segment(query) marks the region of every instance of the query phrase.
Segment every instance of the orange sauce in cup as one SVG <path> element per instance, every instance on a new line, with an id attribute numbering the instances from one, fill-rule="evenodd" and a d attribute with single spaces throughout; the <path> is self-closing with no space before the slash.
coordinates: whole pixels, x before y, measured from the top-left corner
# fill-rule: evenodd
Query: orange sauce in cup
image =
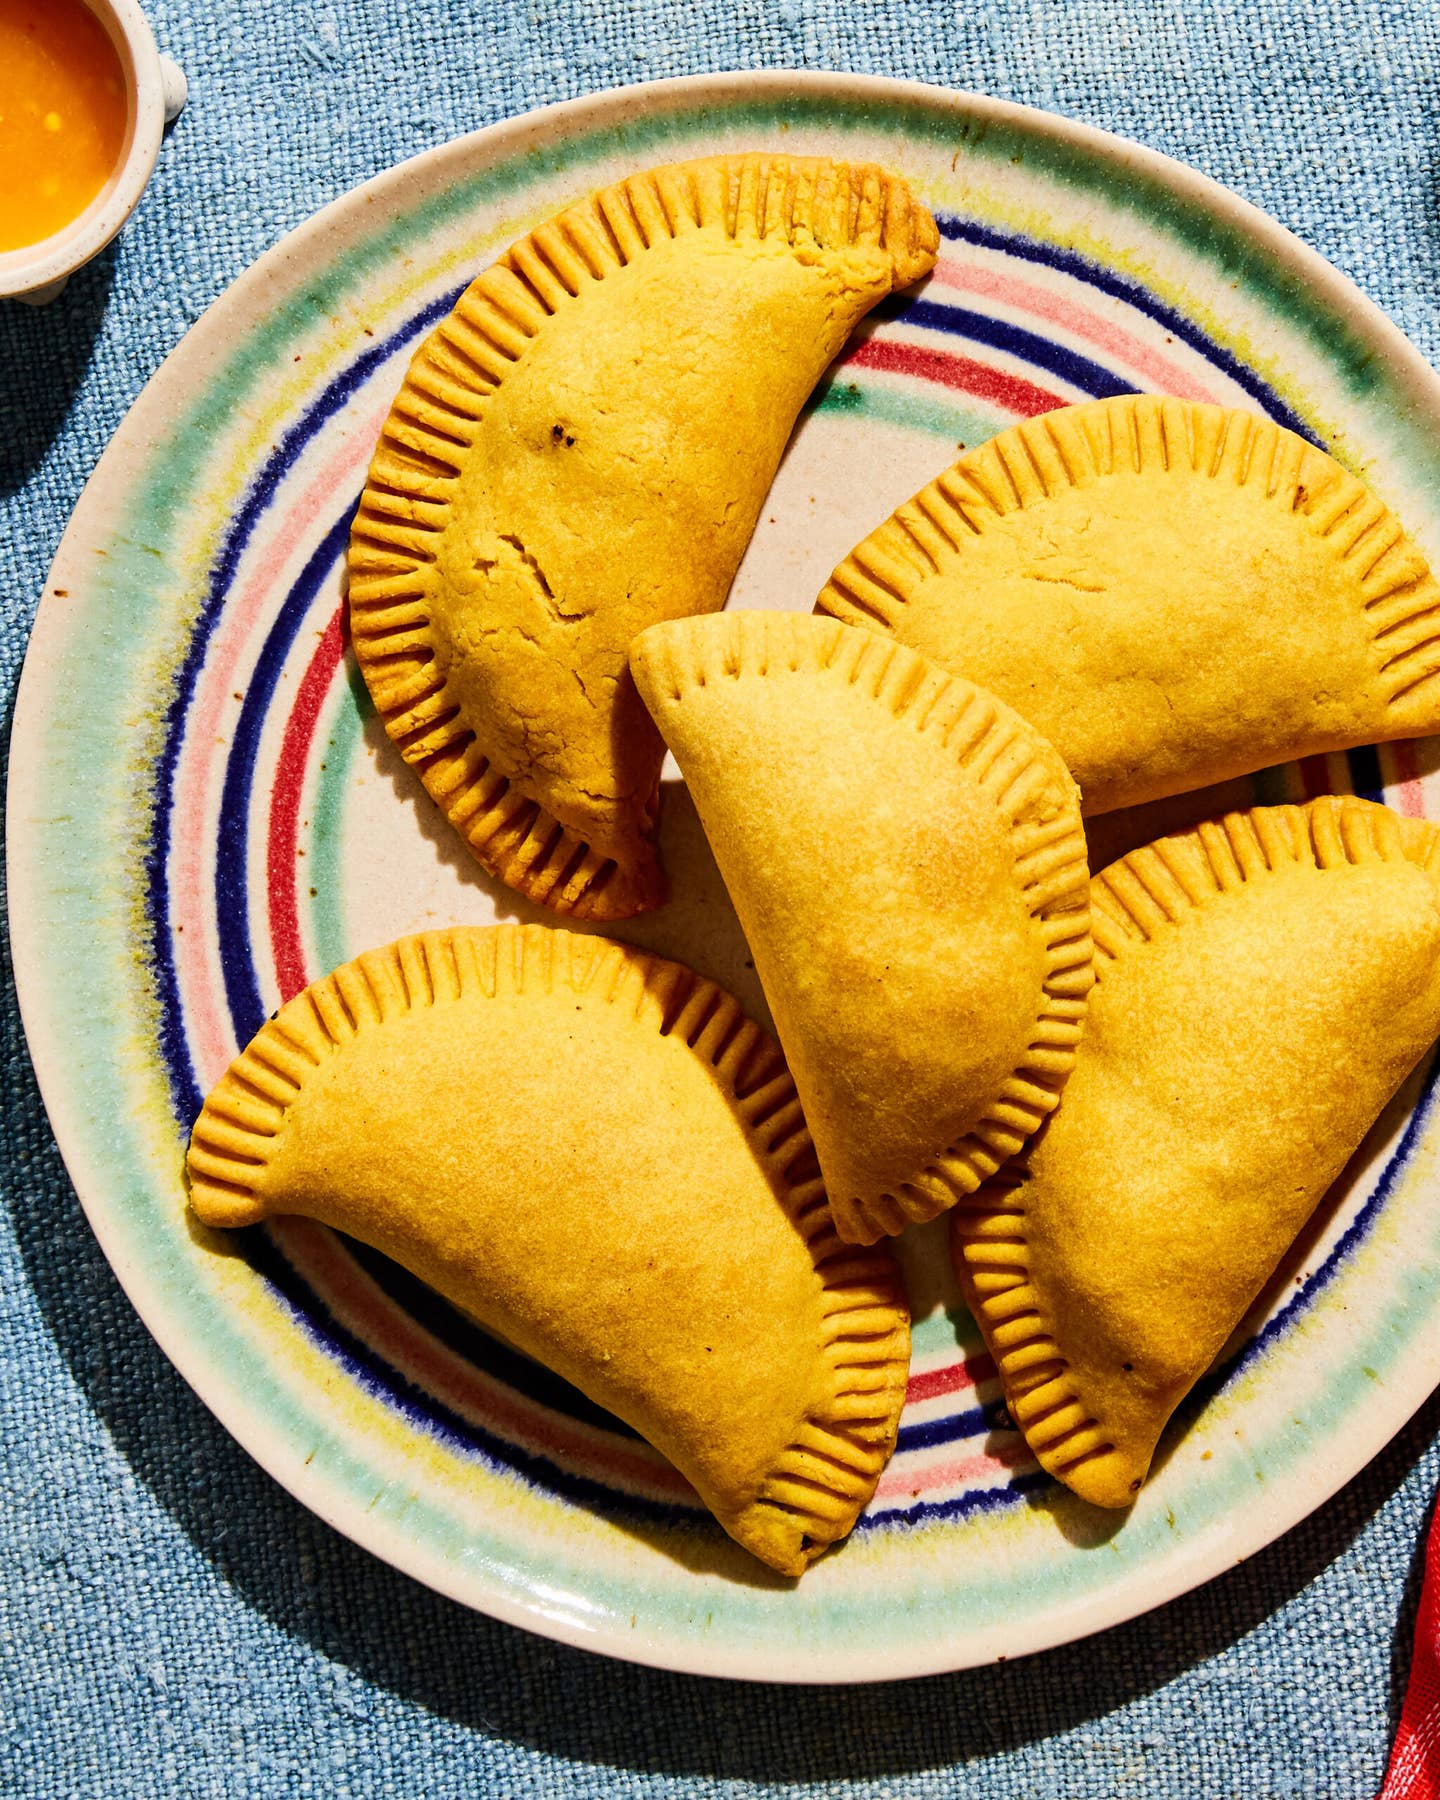
<path id="1" fill-rule="evenodd" d="M 118 164 L 124 147 L 128 112 L 126 83 L 120 59 L 104 27 L 80 0 L 0 0 L 0 252 L 32 245 L 62 229 L 91 203 Z"/>

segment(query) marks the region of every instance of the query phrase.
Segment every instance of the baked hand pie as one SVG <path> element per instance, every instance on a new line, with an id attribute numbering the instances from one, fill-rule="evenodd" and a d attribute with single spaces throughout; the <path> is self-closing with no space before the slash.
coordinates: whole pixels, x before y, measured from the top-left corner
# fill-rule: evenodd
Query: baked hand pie
<path id="1" fill-rule="evenodd" d="M 1073 1062 L 1092 976 L 1085 849 L 1074 785 L 1055 753 L 1027 724 L 988 694 L 943 673 L 912 652 L 831 621 L 781 613 L 737 613 L 652 626 L 631 649 L 636 683 L 680 765 L 742 924 L 804 1107 L 840 1237 L 864 1244 L 942 1212 L 1019 1150 L 1051 1109 Z"/>
<path id="2" fill-rule="evenodd" d="M 1041 1464 L 1085 1499 L 1110 1507 L 1128 1506 L 1145 1478 L 1160 1432 L 1178 1403 L 1218 1354 L 1293 1240 L 1411 1068 L 1440 1031 L 1440 829 L 1356 798 L 1234 813 L 1130 853 L 1091 882 L 1096 975 L 1084 1042 L 1060 1106 L 1024 1157 L 956 1208 L 951 1237 L 959 1279 L 1000 1370 L 1010 1410 Z"/>
<path id="3" fill-rule="evenodd" d="M 1364 485 L 1304 439 L 1247 412 L 1148 396 L 1128 396 L 1057 410 L 1008 429 L 955 463 L 860 544 L 837 568 L 816 604 L 823 613 L 889 635 L 996 694 L 1034 723 L 1064 757 L 1092 814 L 1207 785 L 1299 756 L 1440 730 L 1440 586 L 1394 516 Z"/>
<path id="4" fill-rule="evenodd" d="M 831 1227 L 795 1091 L 776 1045 L 722 991 L 679 966 L 605 940 L 536 926 L 426 932 L 361 957 L 303 991 L 264 1026 L 206 1100 L 187 1154 L 191 1207 L 208 1226 L 242 1226 L 276 1213 L 302 1213 L 373 1245 L 639 1430 L 685 1474 L 727 1531 L 763 1561 L 791 1576 L 849 1531 L 893 1448 L 908 1373 L 908 1316 L 890 1256 L 842 1246 Z"/>
<path id="5" fill-rule="evenodd" d="M 357 658 L 387 732 L 484 867 L 532 899 L 581 918 L 618 919 L 658 906 L 665 896 L 653 834 L 662 748 L 627 673 L 628 642 L 647 623 L 721 607 L 798 414 L 818 379 L 870 306 L 930 270 L 939 240 L 934 221 L 899 178 L 873 166 L 767 154 L 737 154 L 651 170 L 617 182 L 532 230 L 477 279 L 416 353 L 382 432 L 352 531 L 349 555 L 350 626 Z"/>

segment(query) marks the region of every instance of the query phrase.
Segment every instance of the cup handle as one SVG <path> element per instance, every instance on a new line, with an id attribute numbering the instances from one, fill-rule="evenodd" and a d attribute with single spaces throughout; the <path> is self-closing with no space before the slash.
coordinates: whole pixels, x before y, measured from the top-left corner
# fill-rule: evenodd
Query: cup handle
<path id="1" fill-rule="evenodd" d="M 169 57 L 161 55 L 159 59 L 162 86 L 164 119 L 166 124 L 172 123 L 185 106 L 188 96 L 188 85 L 186 76 L 179 66 Z"/>

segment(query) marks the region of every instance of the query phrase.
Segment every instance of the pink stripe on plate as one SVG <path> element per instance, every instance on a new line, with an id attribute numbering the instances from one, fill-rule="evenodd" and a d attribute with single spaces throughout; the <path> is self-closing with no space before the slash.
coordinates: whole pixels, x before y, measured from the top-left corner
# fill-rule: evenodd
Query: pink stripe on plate
<path id="1" fill-rule="evenodd" d="M 1399 809 L 1404 816 L 1418 818 L 1425 817 L 1424 795 L 1419 770 L 1416 740 L 1398 740 L 1386 747 L 1394 773 L 1393 780 L 1399 787 Z"/>
<path id="2" fill-rule="evenodd" d="M 380 409 L 363 430 L 345 439 L 337 453 L 274 522 L 263 554 L 224 605 L 222 629 L 218 631 L 192 702 L 173 804 L 176 816 L 191 821 L 202 817 L 227 707 L 234 705 L 235 672 L 245 651 L 252 647 L 256 624 L 293 550 L 333 508 L 337 496 L 356 483 L 368 462 L 388 409 Z M 207 883 L 202 853 L 202 834 L 192 830 L 174 835 L 170 878 L 173 918 L 186 929 L 176 936 L 174 955 L 187 1025 L 202 1086 L 218 1078 L 234 1054 L 228 1010 L 210 980 Z"/>
<path id="3" fill-rule="evenodd" d="M 988 268 L 944 260 L 936 266 L 931 279 L 939 285 L 1014 307 L 1028 315 L 1056 326 L 1122 360 L 1128 369 L 1153 383 L 1157 391 L 1183 399 L 1218 403 L 1216 394 L 1189 371 L 1120 326 L 1097 315 L 1056 292 Z"/>
<path id="4" fill-rule="evenodd" d="M 920 1498 L 941 1488 L 970 1485 L 978 1481 L 990 1481 L 1021 1468 L 1038 1466 L 1024 1440 L 1016 1434 L 1015 1442 L 994 1452 L 982 1452 L 948 1461 L 932 1463 L 915 1470 L 906 1464 L 892 1465 L 877 1486 L 875 1499 Z"/>

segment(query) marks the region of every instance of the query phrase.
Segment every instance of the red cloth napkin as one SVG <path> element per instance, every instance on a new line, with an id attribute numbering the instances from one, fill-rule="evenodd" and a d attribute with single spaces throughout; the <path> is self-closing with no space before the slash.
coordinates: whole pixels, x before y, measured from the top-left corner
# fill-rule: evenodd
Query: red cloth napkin
<path id="1" fill-rule="evenodd" d="M 1424 1580 L 1415 1630 L 1412 1664 L 1400 1721 L 1379 1800 L 1440 1800 L 1440 1505 L 1436 1506 L 1427 1535 Z"/>

